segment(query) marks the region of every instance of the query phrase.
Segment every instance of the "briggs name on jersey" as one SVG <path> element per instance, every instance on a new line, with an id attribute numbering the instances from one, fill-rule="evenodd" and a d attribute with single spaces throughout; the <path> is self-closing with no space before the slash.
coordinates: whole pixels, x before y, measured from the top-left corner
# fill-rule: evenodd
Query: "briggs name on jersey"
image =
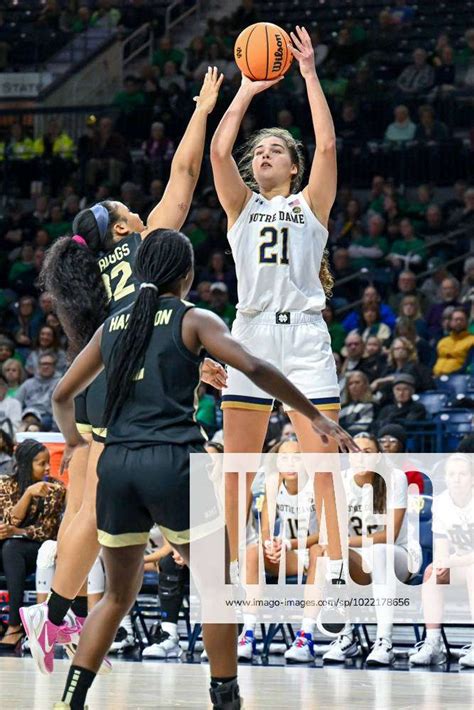
<path id="1" fill-rule="evenodd" d="M 249 216 L 249 223 L 257 222 L 260 223 L 270 223 L 278 221 L 283 222 L 288 222 L 300 224 L 305 224 L 305 218 L 303 213 L 294 213 L 282 210 L 280 210 L 272 214 L 260 213 L 251 213 Z"/>
<path id="2" fill-rule="evenodd" d="M 126 257 L 130 255 L 130 250 L 129 246 L 125 244 L 115 248 L 112 253 L 104 257 L 100 258 L 98 262 L 100 270 L 103 271 L 108 267 L 106 266 L 112 265 Z"/>

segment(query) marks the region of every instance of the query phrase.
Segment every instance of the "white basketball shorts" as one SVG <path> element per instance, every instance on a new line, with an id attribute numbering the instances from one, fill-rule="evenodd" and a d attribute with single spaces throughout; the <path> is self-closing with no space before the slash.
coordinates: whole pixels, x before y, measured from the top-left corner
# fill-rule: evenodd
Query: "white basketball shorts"
<path id="1" fill-rule="evenodd" d="M 232 328 L 232 334 L 241 344 L 255 356 L 265 360 L 276 367 L 314 404 L 321 410 L 340 409 L 340 393 L 329 333 L 322 315 L 297 312 L 282 312 L 278 313 L 265 311 L 255 315 L 238 314 Z M 222 408 L 235 408 L 270 411 L 273 405 L 272 397 L 253 383 L 243 373 L 228 366 L 228 385 L 223 391 Z"/>

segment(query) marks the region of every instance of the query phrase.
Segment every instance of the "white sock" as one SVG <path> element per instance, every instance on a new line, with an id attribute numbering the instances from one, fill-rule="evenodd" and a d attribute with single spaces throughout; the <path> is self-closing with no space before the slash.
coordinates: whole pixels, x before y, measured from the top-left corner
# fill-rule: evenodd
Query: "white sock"
<path id="1" fill-rule="evenodd" d="M 347 578 L 345 562 L 343 559 L 339 559 L 335 560 L 331 559 L 329 561 L 329 569 L 330 577 L 332 580 L 340 578 L 347 582 Z"/>
<path id="2" fill-rule="evenodd" d="M 303 618 L 301 629 L 305 634 L 309 634 L 312 636 L 314 635 L 316 626 L 316 621 L 312 618 Z"/>
<path id="3" fill-rule="evenodd" d="M 255 631 L 256 623 L 256 618 L 254 614 L 244 614 L 244 626 L 243 633 L 247 632 L 245 631 L 250 631 L 254 632 Z"/>
<path id="4" fill-rule="evenodd" d="M 121 628 L 122 627 L 126 630 L 129 635 L 133 635 L 133 628 L 130 614 L 126 614 L 128 615 L 125 615 L 120 623 Z"/>
<path id="5" fill-rule="evenodd" d="M 178 638 L 177 624 L 176 623 L 168 622 L 162 622 L 161 625 L 164 632 L 168 633 L 171 637 Z"/>
<path id="6" fill-rule="evenodd" d="M 439 628 L 436 628 L 432 629 L 427 629 L 426 632 L 426 639 L 431 642 L 435 644 L 440 644 L 441 642 L 441 629 Z"/>
<path id="7" fill-rule="evenodd" d="M 238 560 L 233 560 L 230 562 L 229 569 L 230 583 L 233 585 L 239 585 L 240 581 L 239 564 Z"/>
<path id="8" fill-rule="evenodd" d="M 376 638 L 382 638 L 386 640 L 391 644 L 392 632 L 392 624 L 388 623 L 377 623 Z"/>

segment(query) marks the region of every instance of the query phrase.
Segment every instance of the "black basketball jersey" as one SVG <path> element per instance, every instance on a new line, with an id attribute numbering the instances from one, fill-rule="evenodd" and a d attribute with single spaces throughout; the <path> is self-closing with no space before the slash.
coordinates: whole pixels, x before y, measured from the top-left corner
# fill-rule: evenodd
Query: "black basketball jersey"
<path id="1" fill-rule="evenodd" d="M 109 306 L 109 313 L 113 314 L 132 304 L 136 297 L 139 285 L 132 272 L 137 251 L 142 241 L 140 233 L 133 233 L 120 241 L 110 250 L 101 256 L 97 260 L 110 301 Z"/>
<path id="2" fill-rule="evenodd" d="M 175 297 L 161 297 L 156 314 L 154 327 L 142 367 L 136 375 L 129 398 L 107 427 L 106 445 L 119 443 L 131 448 L 162 443 L 186 444 L 204 442 L 204 437 L 195 417 L 197 402 L 197 390 L 200 380 L 200 367 L 203 357 L 195 355 L 187 349 L 182 340 L 182 322 L 184 314 L 194 306 Z M 133 305 L 111 316 L 105 321 L 101 343 L 101 350 L 107 376 L 109 370 L 113 347 L 127 325 Z"/>

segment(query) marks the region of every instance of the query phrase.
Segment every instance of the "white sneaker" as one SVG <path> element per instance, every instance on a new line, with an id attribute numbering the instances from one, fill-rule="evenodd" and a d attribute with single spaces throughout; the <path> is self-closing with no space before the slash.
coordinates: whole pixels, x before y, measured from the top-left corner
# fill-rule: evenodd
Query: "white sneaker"
<path id="1" fill-rule="evenodd" d="M 286 660 L 295 663 L 305 663 L 314 661 L 315 658 L 312 635 L 308 633 L 307 635 L 300 629 L 292 645 L 287 650 L 284 655 Z"/>
<path id="2" fill-rule="evenodd" d="M 459 659 L 459 665 L 462 667 L 474 668 L 474 644 L 466 646 L 461 650 L 463 654 Z"/>
<path id="3" fill-rule="evenodd" d="M 331 643 L 327 652 L 322 656 L 323 662 L 343 663 L 347 659 L 359 655 L 359 649 L 356 641 L 352 633 L 349 635 L 341 634 Z"/>
<path id="4" fill-rule="evenodd" d="M 159 641 L 151 645 L 143 650 L 142 655 L 143 658 L 158 658 L 162 659 L 171 658 L 178 658 L 182 655 L 183 651 L 178 641 L 178 637 L 175 637 L 166 632 L 162 632 Z"/>
<path id="5" fill-rule="evenodd" d="M 391 665 L 395 659 L 395 655 L 393 651 L 391 642 L 385 638 L 378 638 L 375 643 L 370 653 L 367 657 L 366 660 L 367 665 Z"/>
<path id="6" fill-rule="evenodd" d="M 200 656 L 201 661 L 208 661 L 208 655 L 206 650 L 204 648 Z"/>
<path id="7" fill-rule="evenodd" d="M 115 638 L 109 650 L 109 653 L 118 653 L 122 652 L 127 649 L 134 647 L 135 643 L 133 632 L 131 633 L 123 626 L 121 625 L 118 630 Z"/>
<path id="8" fill-rule="evenodd" d="M 441 641 L 432 641 L 425 638 L 425 640 L 420 642 L 415 645 L 415 652 L 409 655 L 409 663 L 415 665 L 428 665 L 443 664 L 446 660 L 446 653 Z"/>
<path id="9" fill-rule="evenodd" d="M 248 630 L 240 636 L 238 642 L 237 653 L 238 659 L 250 661 L 252 660 L 255 649 L 256 643 L 254 636 L 254 631 Z"/>

